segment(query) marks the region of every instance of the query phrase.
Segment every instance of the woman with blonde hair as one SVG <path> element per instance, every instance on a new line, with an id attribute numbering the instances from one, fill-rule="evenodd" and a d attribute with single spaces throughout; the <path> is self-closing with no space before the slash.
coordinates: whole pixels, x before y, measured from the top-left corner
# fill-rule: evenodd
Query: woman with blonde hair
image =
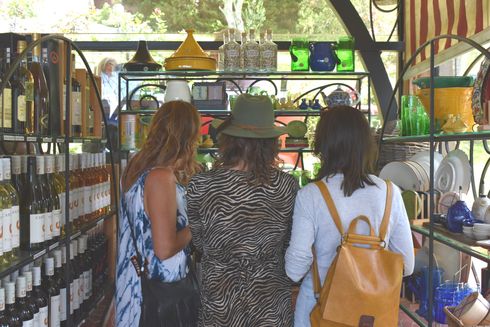
<path id="1" fill-rule="evenodd" d="M 190 255 L 188 246 L 191 240 L 191 234 L 188 226 L 187 211 L 185 201 L 185 186 L 198 168 L 195 158 L 196 149 L 200 132 L 200 117 L 194 106 L 182 101 L 173 101 L 164 104 L 157 112 L 152 121 L 147 139 L 141 149 L 129 162 L 122 176 L 121 183 L 122 188 L 118 242 L 119 241 L 116 278 L 116 325 L 120 327 L 141 325 L 140 316 L 144 311 L 142 290 L 145 291 L 145 281 L 149 280 L 162 284 L 170 285 L 186 278 L 189 268 Z M 178 303 L 165 314 L 164 320 L 150 326 L 192 326 L 191 317 L 197 315 L 197 307 L 189 308 Z M 138 276 L 138 270 L 142 270 L 145 278 Z M 172 301 L 173 295 L 168 293 L 167 300 Z M 137 257 L 141 257 L 143 262 L 135 262 Z M 144 324 L 148 326 L 147 319 Z"/>

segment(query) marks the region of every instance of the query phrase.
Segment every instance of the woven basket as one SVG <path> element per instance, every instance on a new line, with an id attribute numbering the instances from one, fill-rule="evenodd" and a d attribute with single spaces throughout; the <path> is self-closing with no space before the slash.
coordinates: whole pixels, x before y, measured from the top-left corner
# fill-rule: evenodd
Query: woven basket
<path id="1" fill-rule="evenodd" d="M 379 172 L 386 164 L 395 161 L 403 161 L 407 160 L 412 156 L 419 152 L 430 149 L 430 144 L 427 142 L 383 142 L 380 149 L 380 153 L 378 155 L 378 165 L 377 167 Z M 386 127 L 384 136 L 398 136 L 399 134 L 395 126 L 395 122 L 389 122 Z M 380 136 L 380 131 L 376 131 L 375 138 L 379 146 Z"/>

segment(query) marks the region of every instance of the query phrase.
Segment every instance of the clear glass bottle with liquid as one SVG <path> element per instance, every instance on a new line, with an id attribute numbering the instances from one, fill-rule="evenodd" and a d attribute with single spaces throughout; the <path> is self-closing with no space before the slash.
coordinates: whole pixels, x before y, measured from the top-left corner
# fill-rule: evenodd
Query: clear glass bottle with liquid
<path id="1" fill-rule="evenodd" d="M 55 158 L 55 173 L 53 178 L 55 189 L 58 195 L 60 206 L 60 213 L 61 233 L 61 237 L 65 236 L 66 229 L 65 231 L 66 213 L 66 190 L 64 173 L 65 171 L 65 154 L 58 154 Z"/>
<path id="2" fill-rule="evenodd" d="M 223 71 L 224 69 L 225 51 L 226 45 L 229 41 L 229 35 L 227 31 L 226 31 L 224 32 L 223 33 L 223 43 L 218 49 L 218 69 L 219 71 Z"/>
<path id="3" fill-rule="evenodd" d="M 18 68 L 11 79 L 12 93 L 13 126 L 14 132 L 21 134 L 27 133 L 30 134 L 34 133 L 34 122 L 29 119 L 33 111 L 34 93 L 34 81 L 33 76 L 28 67 L 27 62 L 27 58 L 23 57 L 20 62 Z M 27 42 L 22 40 L 17 42 L 17 57 L 27 48 Z"/>
<path id="4" fill-rule="evenodd" d="M 9 133 L 13 132 L 12 123 L 12 90 L 11 85 L 8 80 L 2 94 L 0 94 L 0 121 L 1 125 L 0 127 L 4 132 Z M 2 56 L 0 59 L 0 82 L 3 82 L 3 78 L 10 67 L 10 57 L 11 55 L 9 46 L 3 50 Z"/>
<path id="5" fill-rule="evenodd" d="M 263 43 L 261 43 L 260 52 L 260 56 L 261 70 L 270 72 L 277 71 L 277 61 L 278 45 L 273 42 L 272 37 L 272 30 L 267 28 L 265 35 L 265 39 Z"/>
<path id="6" fill-rule="evenodd" d="M 34 85 L 34 94 L 33 111 L 31 111 L 28 121 L 33 121 L 34 126 L 28 127 L 31 133 L 35 134 L 46 135 L 50 135 L 49 126 L 49 92 L 45 75 L 41 62 L 41 45 L 38 45 L 33 48 L 32 55 L 32 60 L 29 67 L 33 77 Z M 34 33 L 31 40 L 35 41 L 40 38 L 40 34 Z"/>
<path id="7" fill-rule="evenodd" d="M 17 256 L 18 254 L 20 243 L 19 227 L 20 222 L 19 195 L 11 181 L 11 158 L 6 157 L 1 159 L 2 163 L 3 175 L 3 181 L 2 186 L 8 194 L 10 201 L 11 207 L 9 213 L 10 217 L 9 222 L 10 229 L 8 233 L 10 237 L 11 249 L 11 257 L 13 258 Z M 5 236 L 5 229 L 4 231 L 4 238 Z"/>
<path id="8" fill-rule="evenodd" d="M 3 254 L 1 264 L 7 264 L 11 261 L 12 257 L 12 214 L 11 216 L 12 208 L 12 199 L 11 199 L 8 191 L 5 186 L 3 175 L 4 172 L 3 167 L 3 160 L 0 160 L 0 216 L 2 223 L 1 230 L 2 228 L 2 233 L 1 237 L 2 243 L 2 250 Z"/>
<path id="9" fill-rule="evenodd" d="M 44 155 L 45 163 L 45 169 L 46 187 L 49 193 L 53 210 L 52 211 L 52 219 L 51 223 L 52 227 L 52 237 L 53 241 L 59 240 L 61 231 L 61 215 L 60 200 L 54 184 L 54 175 L 55 157 L 52 155 Z"/>
<path id="10" fill-rule="evenodd" d="M 255 41 L 255 30 L 250 28 L 248 38 L 243 46 L 244 64 L 244 70 L 249 71 L 256 71 L 259 69 L 260 61 L 260 48 L 259 44 Z"/>
<path id="11" fill-rule="evenodd" d="M 53 228 L 53 200 L 50 193 L 48 184 L 46 176 L 46 172 L 45 159 L 43 155 L 37 155 L 36 158 L 36 163 L 37 177 L 39 181 L 42 192 L 43 199 L 45 211 L 44 215 L 45 223 L 44 236 L 45 234 L 45 245 L 52 243 L 53 233 L 52 234 Z"/>
<path id="12" fill-rule="evenodd" d="M 229 36 L 229 40 L 226 44 L 224 50 L 224 71 L 239 71 L 241 67 L 241 48 L 240 44 L 236 40 L 236 33 L 233 29 L 228 31 Z"/>

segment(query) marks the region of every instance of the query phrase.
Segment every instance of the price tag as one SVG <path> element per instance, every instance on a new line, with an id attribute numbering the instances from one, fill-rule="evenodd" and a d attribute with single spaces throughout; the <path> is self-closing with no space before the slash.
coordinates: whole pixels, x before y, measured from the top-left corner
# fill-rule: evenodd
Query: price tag
<path id="1" fill-rule="evenodd" d="M 55 243 L 49 246 L 49 251 L 50 251 L 58 247 L 59 246 L 59 242 L 55 242 Z"/>
<path id="2" fill-rule="evenodd" d="M 52 142 L 52 138 L 50 137 L 44 137 L 43 139 L 42 137 L 42 142 L 46 143 L 50 143 Z"/>
<path id="3" fill-rule="evenodd" d="M 37 137 L 34 137 L 30 136 L 26 138 L 27 142 L 35 142 L 37 141 Z"/>
<path id="4" fill-rule="evenodd" d="M 18 141 L 24 141 L 25 139 L 25 137 L 23 136 L 15 136 L 15 140 Z"/>
<path id="5" fill-rule="evenodd" d="M 63 138 L 57 138 L 56 141 L 58 143 L 64 143 L 65 141 L 65 139 Z"/>

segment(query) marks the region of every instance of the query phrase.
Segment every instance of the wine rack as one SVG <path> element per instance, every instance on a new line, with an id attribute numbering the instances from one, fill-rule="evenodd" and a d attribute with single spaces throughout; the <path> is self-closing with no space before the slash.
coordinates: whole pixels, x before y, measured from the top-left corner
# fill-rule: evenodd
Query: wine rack
<path id="1" fill-rule="evenodd" d="M 58 249 L 64 249 L 67 258 L 64 270 L 65 289 L 69 289 L 70 275 L 74 267 L 69 258 L 72 251 L 76 252 L 70 244 L 75 240 L 101 226 L 107 219 L 113 219 L 117 222 L 117 201 L 113 195 L 117 193 L 115 177 L 114 159 L 111 151 L 105 152 L 105 146 L 111 148 L 111 141 L 108 135 L 87 136 L 84 128 L 80 135 L 71 133 L 70 128 L 71 104 L 71 83 L 67 82 L 63 89 L 59 90 L 60 105 L 64 110 L 57 123 L 50 122 L 50 126 L 59 125 L 59 131 L 51 128 L 49 133 L 22 133 L 0 128 L 0 145 L 4 153 L 8 155 L 9 150 L 18 146 L 24 146 L 28 149 L 35 149 L 37 154 L 50 153 L 64 156 L 64 179 L 65 195 L 63 200 L 65 208 L 70 208 L 71 202 L 70 196 L 74 196 L 70 187 L 70 144 L 95 145 L 99 150 L 104 149 L 104 159 L 100 167 L 103 174 L 104 168 L 108 173 L 108 180 L 104 183 L 110 183 L 110 200 L 107 206 L 98 210 L 96 214 L 91 213 L 89 218 L 79 222 L 77 226 L 73 225 L 69 209 L 64 210 L 64 234 L 56 241 L 46 242 L 41 248 L 34 250 L 19 250 L 16 255 L 6 264 L 0 264 L 0 279 L 5 280 L 9 276 L 17 276 L 24 267 L 29 267 L 34 264 L 39 265 L 40 259 Z M 72 49 L 82 60 L 86 70 L 87 78 L 83 85 L 89 84 L 94 91 L 96 107 L 100 110 L 97 114 L 100 119 L 95 123 L 107 126 L 107 122 L 102 109 L 103 108 L 100 93 L 100 86 L 81 50 L 69 39 L 59 35 L 48 35 L 33 41 L 14 59 L 6 73 L 1 78 L 0 95 L 3 95 L 7 84 L 23 59 L 36 47 L 47 41 L 61 41 L 63 46 L 59 54 L 65 58 L 64 81 L 70 81 L 72 68 L 70 65 Z M 103 284 L 97 284 L 99 292 L 84 302 L 83 312 L 76 316 L 66 314 L 66 320 L 61 322 L 61 326 L 75 326 L 81 323 L 104 295 L 113 292 L 114 283 L 106 283 L 107 272 L 103 272 L 105 280 Z M 73 303 L 70 303 L 70 296 L 66 296 L 65 303 L 68 314 Z M 2 102 L 0 104 L 0 117 L 4 117 Z M 107 155 L 110 160 L 110 167 L 105 163 Z M 107 252 L 103 262 L 107 265 Z M 20 198 L 26 194 L 19 194 Z M 18 109 L 12 106 L 13 111 Z M 83 212 L 80 216 L 84 216 Z"/>

